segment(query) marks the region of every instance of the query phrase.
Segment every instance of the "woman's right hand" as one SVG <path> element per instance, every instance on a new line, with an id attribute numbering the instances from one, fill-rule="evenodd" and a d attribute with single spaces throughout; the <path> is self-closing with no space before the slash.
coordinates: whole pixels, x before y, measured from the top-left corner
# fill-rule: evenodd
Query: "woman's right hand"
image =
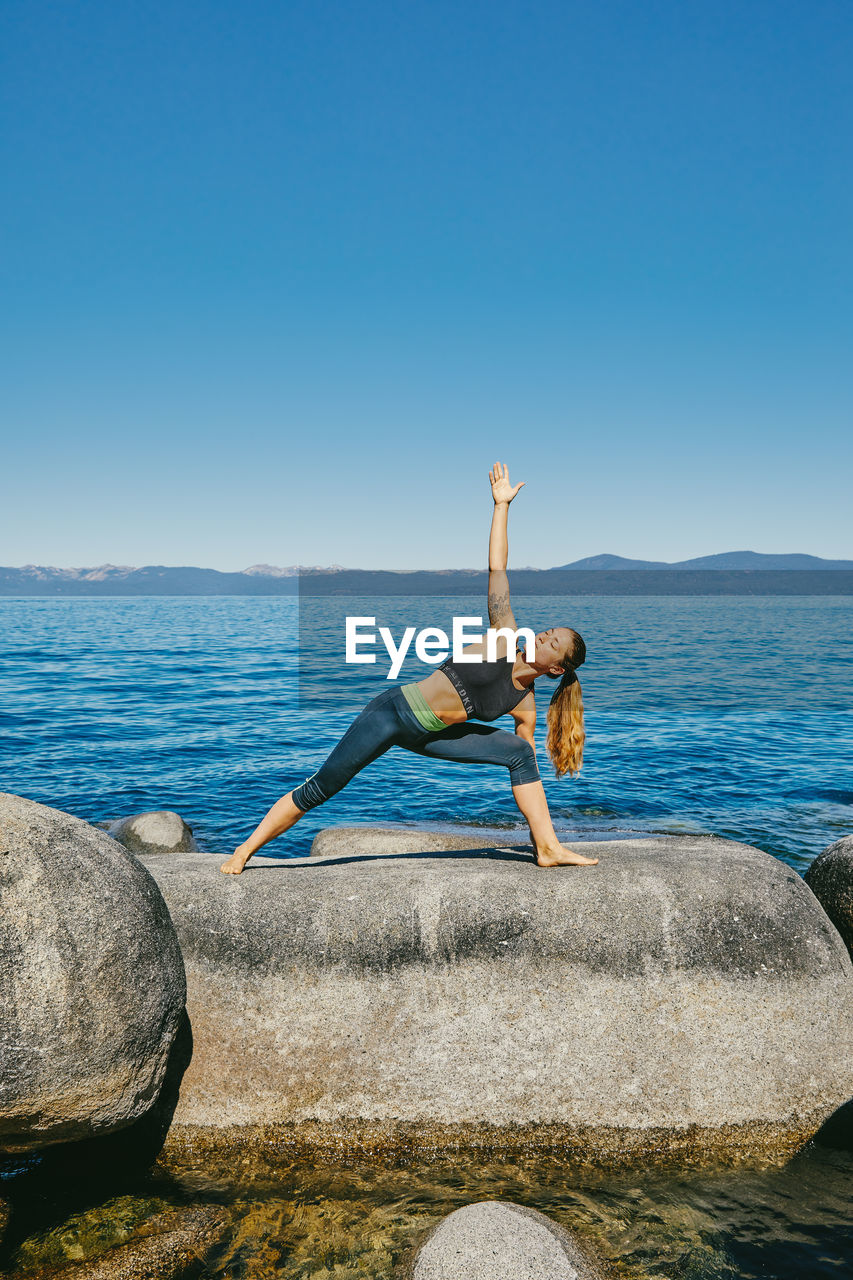
<path id="1" fill-rule="evenodd" d="M 489 474 L 493 498 L 496 505 L 503 503 L 509 504 L 526 482 L 521 482 L 513 487 L 510 482 L 506 465 L 496 462 Z"/>

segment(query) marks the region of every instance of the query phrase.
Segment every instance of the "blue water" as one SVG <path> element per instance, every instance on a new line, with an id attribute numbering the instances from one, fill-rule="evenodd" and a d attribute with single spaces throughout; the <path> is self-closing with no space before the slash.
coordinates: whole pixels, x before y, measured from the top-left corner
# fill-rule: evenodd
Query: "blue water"
<path id="1" fill-rule="evenodd" d="M 273 801 L 313 772 L 366 701 L 385 687 L 384 666 L 343 666 L 331 640 L 302 626 L 302 645 L 313 644 L 314 670 L 300 681 L 298 600 L 286 597 L 115 597 L 98 599 L 0 598 L 0 787 L 95 821 L 155 808 L 176 809 L 189 821 L 203 847 L 226 852 L 246 836 Z M 710 832 L 751 843 L 804 870 L 819 851 L 853 828 L 853 650 L 849 597 L 520 597 L 514 602 L 519 626 L 572 625 L 585 636 L 589 657 L 581 673 L 588 736 L 581 776 L 556 780 L 544 754 L 544 712 L 553 684 L 539 695 L 538 755 L 555 824 L 565 839 L 599 838 L 650 832 Z M 433 762 L 394 748 L 267 851 L 303 855 L 320 826 L 367 822 L 497 828 L 526 836 L 503 769 Z M 398 636 L 406 625 L 444 625 L 453 614 L 483 614 L 480 598 L 393 599 L 344 601 L 346 613 L 374 615 Z M 431 670 L 413 658 L 404 664 L 399 681 L 421 678 Z"/>

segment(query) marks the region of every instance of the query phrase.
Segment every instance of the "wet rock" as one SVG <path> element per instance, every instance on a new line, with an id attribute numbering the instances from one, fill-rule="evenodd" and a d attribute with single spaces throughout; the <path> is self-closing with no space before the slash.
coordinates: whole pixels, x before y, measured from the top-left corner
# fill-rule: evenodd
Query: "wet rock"
<path id="1" fill-rule="evenodd" d="M 184 1280 L 201 1272 L 209 1255 L 225 1236 L 228 1224 L 225 1212 L 217 1207 L 196 1207 L 159 1215 L 145 1225 L 145 1233 L 111 1250 L 93 1261 L 76 1263 L 43 1273 L 44 1280 Z"/>
<path id="2" fill-rule="evenodd" d="M 831 845 L 814 860 L 804 878 L 844 940 L 849 952 L 853 955 L 853 835 L 843 837 Z"/>
<path id="3" fill-rule="evenodd" d="M 130 816 L 109 824 L 106 829 L 108 834 L 137 856 L 174 852 L 194 851 L 198 848 L 192 830 L 179 814 L 173 811 L 154 811 Z"/>
<path id="4" fill-rule="evenodd" d="M 482 1201 L 462 1208 L 450 1214 L 433 1231 L 419 1250 L 411 1271 L 411 1280 L 600 1280 L 604 1273 L 564 1228 L 538 1211 L 510 1202 Z"/>
<path id="5" fill-rule="evenodd" d="M 216 857 L 202 854 L 166 855 L 146 860 L 169 905 L 187 966 L 194 1049 L 173 1122 L 180 1126 L 256 1126 L 255 1136 L 282 1126 L 309 1141 L 434 1147 L 454 1144 L 528 1149 L 545 1143 L 607 1160 L 669 1152 L 792 1150 L 853 1094 L 853 967 L 839 936 L 801 877 L 779 860 L 749 846 L 711 836 L 665 836 L 583 844 L 599 866 L 540 870 L 525 847 L 428 839 L 360 830 L 345 833 L 338 855 L 329 836 L 324 856 L 287 860 L 253 859 L 241 877 L 223 877 Z"/>
<path id="6" fill-rule="evenodd" d="M 14 795 L 0 793 L 0 1084 L 0 1150 L 23 1152 L 115 1132 L 148 1114 L 158 1097 L 185 1003 L 185 974 L 177 938 L 160 890 L 146 869 L 115 841 L 82 820 Z"/>

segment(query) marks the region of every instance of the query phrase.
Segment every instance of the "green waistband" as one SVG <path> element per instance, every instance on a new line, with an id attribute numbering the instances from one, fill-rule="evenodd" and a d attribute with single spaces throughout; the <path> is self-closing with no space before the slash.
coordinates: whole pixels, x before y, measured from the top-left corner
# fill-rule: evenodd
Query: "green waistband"
<path id="1" fill-rule="evenodd" d="M 416 683 L 410 683 L 400 688 L 415 716 L 425 729 L 432 731 L 439 731 L 448 727 L 431 709 Z"/>

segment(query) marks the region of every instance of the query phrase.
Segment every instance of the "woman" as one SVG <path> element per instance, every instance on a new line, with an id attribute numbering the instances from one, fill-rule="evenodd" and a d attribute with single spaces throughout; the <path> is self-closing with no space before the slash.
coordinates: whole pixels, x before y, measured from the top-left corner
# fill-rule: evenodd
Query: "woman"
<path id="1" fill-rule="evenodd" d="M 220 869 L 227 874 L 240 874 L 253 853 L 294 825 L 307 812 L 339 791 L 363 768 L 394 745 L 432 758 L 498 764 L 509 769 L 513 797 L 527 821 L 538 866 L 593 865 L 599 860 L 587 858 L 558 843 L 536 762 L 534 743 L 536 712 L 533 684 L 542 675 L 561 680 L 548 708 L 546 745 L 558 777 L 581 769 L 584 736 L 582 696 L 575 670 L 585 659 L 585 641 L 571 628 L 554 627 L 535 636 L 535 656 L 530 663 L 518 649 L 513 663 L 507 659 L 507 636 L 497 636 L 496 661 L 456 665 L 451 659 L 418 683 L 387 688 L 364 708 L 318 771 L 273 806 L 247 841 L 240 845 Z M 507 575 L 507 515 L 509 505 L 525 482 L 511 486 L 506 465 L 497 463 L 489 473 L 494 505 L 490 537 L 488 602 L 490 627 L 518 630 L 510 605 Z M 484 724 L 507 712 L 514 716 L 515 734 Z M 485 654 L 486 635 L 462 652 Z"/>

